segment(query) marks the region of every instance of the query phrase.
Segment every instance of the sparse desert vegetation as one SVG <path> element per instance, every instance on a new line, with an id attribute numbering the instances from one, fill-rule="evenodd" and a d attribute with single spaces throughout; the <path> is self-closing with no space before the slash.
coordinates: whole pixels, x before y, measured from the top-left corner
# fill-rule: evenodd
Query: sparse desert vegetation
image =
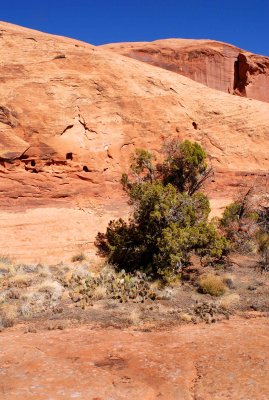
<path id="1" fill-rule="evenodd" d="M 226 290 L 226 288 L 225 284 L 221 278 L 221 277 L 211 273 L 207 274 L 204 274 L 200 277 L 199 282 L 199 289 L 202 293 L 211 295 L 212 296 L 220 296 L 224 294 Z"/>
<path id="2" fill-rule="evenodd" d="M 86 260 L 86 255 L 83 253 L 77 253 L 79 254 L 75 254 L 72 258 L 72 262 L 81 262 Z"/>
<path id="3" fill-rule="evenodd" d="M 61 300 L 64 289 L 60 282 L 57 279 L 50 267 L 38 264 L 36 265 L 16 264 L 12 259 L 6 258 L 1 260 L 0 279 L 1 296 L 0 299 L 0 317 L 2 320 L 2 326 L 6 325 L 8 320 L 10 325 L 19 320 L 33 318 L 44 314 L 58 305 Z M 64 273 L 59 270 L 59 274 Z"/>
<path id="4" fill-rule="evenodd" d="M 1 197 L 1 252 L 11 253 L 0 257 L 0 358 L 1 371 L 0 396 L 2 400 L 69 399 L 205 399 L 268 399 L 269 233 L 268 161 L 269 105 L 252 99 L 267 96 L 268 60 L 223 43 L 209 41 L 173 40 L 131 44 L 126 54 L 138 60 L 118 56 L 116 49 L 127 50 L 129 43 L 114 46 L 114 52 L 82 43 L 46 35 L 0 23 L 1 67 L 0 141 Z M 220 90 L 209 89 L 175 72 L 179 72 L 196 79 L 200 77 Z M 96 241 L 100 258 L 96 258 L 95 237 L 100 229 Z M 227 89 L 234 95 L 239 89 L 241 98 L 227 94 Z M 160 66 L 145 65 L 141 60 Z"/>
<path id="5" fill-rule="evenodd" d="M 0 287 L 0 326 L 3 330 L 18 323 L 29 323 L 30 329 L 64 329 L 74 324 L 90 323 L 95 325 L 121 327 L 131 325 L 138 328 L 168 326 L 184 323 L 197 323 L 201 322 L 212 323 L 235 314 L 244 315 L 253 310 L 268 314 L 268 274 L 257 267 L 259 260 L 259 254 L 243 255 L 232 253 L 229 263 L 216 268 L 212 266 L 202 267 L 199 263 L 195 263 L 173 282 L 165 284 L 139 271 L 133 273 L 121 271 L 106 263 L 97 267 L 89 262 L 62 264 L 53 266 L 16 264 L 13 260 L 6 260 L 1 268 Z"/>
<path id="6" fill-rule="evenodd" d="M 143 42 L 94 45 L 0 22 L 1 71 L 0 132 L 0 177 L 1 181 L 0 246 L 0 400 L 70 399 L 85 400 L 117 399 L 200 400 L 238 399 L 267 400 L 269 391 L 268 321 L 269 313 L 269 156 L 269 59 L 217 40 L 168 39 Z M 234 2 L 124 2 L 34 2 L 2 2 L 1 16 L 24 21 L 33 27 L 39 24 L 75 32 L 100 44 L 111 30 L 114 38 L 128 34 L 127 40 L 139 29 L 139 39 L 143 40 L 143 26 L 150 32 L 199 32 L 199 26 L 225 36 L 228 24 L 238 46 L 250 38 L 254 47 L 256 38 L 260 49 L 267 29 L 268 5 Z"/>
<path id="7" fill-rule="evenodd" d="M 210 205 L 208 198 L 199 191 L 212 172 L 206 163 L 206 154 L 198 143 L 170 141 L 164 149 L 164 163 L 156 163 L 153 154 L 143 149 L 137 150 L 132 160 L 130 175 L 122 176 L 122 183 L 133 207 L 133 214 L 127 223 L 121 219 L 110 222 L 105 234 L 99 233 L 95 242 L 104 261 L 93 264 L 83 252 L 74 255 L 69 263 L 61 263 L 57 265 L 19 264 L 7 256 L 0 257 L 0 328 L 8 328 L 18 322 L 45 321 L 48 329 L 63 329 L 67 326 L 66 321 L 95 323 L 104 325 L 129 326 L 161 325 L 180 323 L 212 323 L 236 313 L 254 311 L 268 312 L 268 279 L 269 217 L 268 208 L 257 205 L 257 200 L 249 190 L 245 195 L 226 207 L 221 219 L 209 220 Z"/>
<path id="8" fill-rule="evenodd" d="M 164 163 L 155 163 L 153 154 L 143 149 L 137 149 L 130 167 L 130 174 L 122 174 L 122 184 L 129 197 L 129 201 L 132 206 L 133 212 L 127 223 L 122 219 L 110 221 L 105 233 L 98 233 L 96 240 L 96 244 L 101 254 L 106 256 L 109 262 L 123 269 L 132 272 L 140 270 L 166 282 L 170 281 L 188 265 L 192 254 L 199 256 L 204 264 L 212 263 L 223 259 L 229 249 L 229 242 L 215 223 L 209 220 L 210 206 L 209 198 L 200 191 L 205 181 L 211 176 L 211 171 L 206 162 L 206 153 L 198 143 L 192 143 L 188 140 L 181 142 L 172 139 L 164 147 Z"/>

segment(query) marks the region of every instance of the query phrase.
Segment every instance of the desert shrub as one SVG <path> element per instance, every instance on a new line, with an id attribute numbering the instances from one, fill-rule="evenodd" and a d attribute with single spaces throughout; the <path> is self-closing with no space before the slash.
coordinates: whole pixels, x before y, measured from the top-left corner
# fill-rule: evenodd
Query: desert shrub
<path id="1" fill-rule="evenodd" d="M 240 218 L 241 206 L 240 202 L 236 201 L 228 205 L 225 209 L 222 217 L 220 221 L 221 225 L 225 228 L 228 228 L 232 223 L 236 223 L 237 224 Z"/>
<path id="2" fill-rule="evenodd" d="M 207 167 L 206 158 L 206 154 L 203 148 L 197 143 L 193 143 L 187 140 L 180 143 L 176 140 L 172 140 L 164 145 L 164 152 L 166 156 L 165 162 L 157 167 L 163 174 L 164 183 L 171 183 L 181 192 L 185 192 L 191 195 L 200 189 L 205 180 L 211 175 L 212 169 Z"/>
<path id="3" fill-rule="evenodd" d="M 225 274 L 224 276 L 223 274 L 223 281 L 226 286 L 230 289 L 235 289 L 236 287 L 235 279 L 233 275 L 229 274 Z"/>
<path id="4" fill-rule="evenodd" d="M 139 310 L 138 309 L 134 309 L 130 312 L 129 316 L 128 321 L 130 325 L 134 325 L 136 326 L 140 324 L 141 318 L 141 314 Z"/>
<path id="5" fill-rule="evenodd" d="M 256 238 L 258 247 L 258 251 L 260 255 L 261 259 L 260 262 L 262 270 L 263 271 L 269 271 L 269 207 L 264 206 L 266 207 L 261 208 L 258 213 L 259 214 L 258 221 L 259 228 L 260 228 L 256 235 Z"/>
<path id="6" fill-rule="evenodd" d="M 208 198 L 197 190 L 208 175 L 204 151 L 198 144 L 185 141 L 180 144 L 172 143 L 163 165 L 153 166 L 154 157 L 148 152 L 144 150 L 138 150 L 132 161 L 130 175 L 125 174 L 122 179 L 123 185 L 129 196 L 130 203 L 133 208 L 133 214 L 127 223 L 122 219 L 110 221 L 105 233 L 98 233 L 96 240 L 96 244 L 102 254 L 108 256 L 108 261 L 122 269 L 129 271 L 141 270 L 168 281 L 189 262 L 191 253 L 197 253 L 201 258 L 209 260 L 220 259 L 228 248 L 228 242 L 218 231 L 216 226 L 208 220 L 210 206 Z"/>
<path id="7" fill-rule="evenodd" d="M 224 283 L 220 277 L 210 273 L 211 274 L 206 274 L 201 276 L 198 283 L 199 285 L 199 289 L 202 293 L 206 294 L 210 294 L 212 296 L 220 296 L 224 294 L 226 290 L 226 287 Z"/>
<path id="8" fill-rule="evenodd" d="M 30 290 L 26 292 L 21 296 L 21 300 L 19 306 L 19 311 L 22 316 L 26 318 L 30 318 L 39 314 L 46 311 L 49 308 L 45 293 L 37 292 L 34 290 Z"/>
<path id="9" fill-rule="evenodd" d="M 15 269 L 15 266 L 13 261 L 9 256 L 1 255 L 0 256 L 0 277 L 9 276 L 10 276 L 14 273 Z M 0 285 L 1 287 L 1 283 Z"/>
<path id="10" fill-rule="evenodd" d="M 100 300 L 105 298 L 107 294 L 107 289 L 105 285 L 99 285 L 101 286 L 96 286 L 96 287 L 93 292 L 92 295 L 92 299 L 95 300 Z"/>
<path id="11" fill-rule="evenodd" d="M 238 200 L 227 206 L 220 221 L 220 225 L 226 236 L 233 244 L 233 249 L 244 254 L 254 252 L 259 252 L 262 269 L 269 269 L 269 207 L 261 206 L 259 205 L 261 198 L 256 196 L 251 196 L 251 189 L 249 189 L 247 193 Z"/>
<path id="12" fill-rule="evenodd" d="M 258 246 L 258 252 L 260 255 L 260 263 L 262 271 L 269 271 L 269 232 L 262 230 L 261 230 L 256 234 L 256 238 Z"/>
<path id="13" fill-rule="evenodd" d="M 154 300 L 156 297 L 156 292 L 151 286 L 146 275 L 139 272 L 131 274 L 124 271 L 117 272 L 111 269 L 105 269 L 97 276 L 88 275 L 83 277 L 74 274 L 70 282 L 69 289 L 70 287 L 70 296 L 72 300 L 83 308 L 85 308 L 94 301 L 100 300 L 104 298 L 111 299 L 122 303 L 131 301 L 137 303 L 143 303 L 146 299 L 150 299 Z"/>
<path id="14" fill-rule="evenodd" d="M 61 301 L 64 290 L 63 286 L 58 279 L 59 272 L 63 270 L 61 268 L 44 266 L 39 264 L 35 265 L 29 264 L 18 264 L 12 261 L 12 263 L 0 264 L 1 273 L 0 286 L 0 319 L 3 325 L 11 324 L 15 323 L 17 318 L 30 318 L 53 309 Z M 11 315 L 13 311 L 14 319 Z"/>
<path id="15" fill-rule="evenodd" d="M 82 262 L 86 260 L 86 255 L 84 253 L 80 253 L 78 254 L 77 254 L 73 256 L 71 261 L 74 262 Z"/>
<path id="16" fill-rule="evenodd" d="M 219 305 L 226 310 L 232 310 L 237 307 L 240 302 L 240 296 L 236 293 L 229 293 L 221 298 Z"/>
<path id="17" fill-rule="evenodd" d="M 18 315 L 17 308 L 17 306 L 12 304 L 3 304 L 0 309 L 0 327 L 12 327 L 14 324 Z"/>
<path id="18" fill-rule="evenodd" d="M 255 203 L 255 196 L 252 196 L 252 191 L 250 188 L 246 194 L 242 195 L 239 199 L 227 206 L 220 221 L 220 225 L 224 232 L 226 237 L 230 240 L 233 249 L 244 254 L 254 252 L 256 245 L 256 234 L 260 231 L 259 220 L 259 212 Z"/>
<path id="19" fill-rule="evenodd" d="M 219 304 L 216 303 L 218 302 L 210 302 L 205 301 L 201 302 L 198 302 L 193 309 L 193 316 L 195 321 L 200 322 L 213 323 L 219 320 L 223 319 L 223 317 L 229 318 L 229 312 Z"/>
<path id="20" fill-rule="evenodd" d="M 258 223 L 262 231 L 267 232 L 269 233 L 269 206 L 264 206 L 258 210 Z"/>
<path id="21" fill-rule="evenodd" d="M 8 287 L 13 287 L 22 288 L 31 286 L 33 278 L 30 274 L 28 274 L 20 273 L 16 271 L 16 275 L 15 273 L 14 276 L 10 277 L 8 285 L 10 286 Z"/>
<path id="22" fill-rule="evenodd" d="M 0 255 L 0 263 L 2 264 L 6 264 L 11 265 L 13 262 L 12 258 L 8 255 Z"/>
<path id="23" fill-rule="evenodd" d="M 58 301 L 61 297 L 63 292 L 63 288 L 61 284 L 59 282 L 51 280 L 45 280 L 40 284 L 35 286 L 35 291 L 42 293 L 45 293 L 47 298 L 53 301 Z"/>
<path id="24" fill-rule="evenodd" d="M 261 230 L 256 235 L 256 237 L 258 245 L 258 250 L 262 253 L 266 252 L 269 248 L 269 233 Z"/>
<path id="25" fill-rule="evenodd" d="M 154 155 L 148 151 L 144 149 L 135 149 L 135 154 L 132 158 L 131 168 L 132 172 L 136 174 L 138 176 L 140 176 L 140 174 L 144 174 L 144 178 L 148 180 L 153 181 L 154 178 L 156 173 L 156 169 L 153 163 L 155 159 Z"/>

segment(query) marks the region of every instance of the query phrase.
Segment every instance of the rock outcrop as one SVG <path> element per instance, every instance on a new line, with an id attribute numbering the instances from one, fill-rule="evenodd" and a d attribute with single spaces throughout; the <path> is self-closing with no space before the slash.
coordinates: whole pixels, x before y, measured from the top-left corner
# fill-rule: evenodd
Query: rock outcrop
<path id="1" fill-rule="evenodd" d="M 269 57 L 259 56 L 225 43 L 209 40 L 168 39 L 145 43 L 114 43 L 102 46 L 105 48 L 126 56 L 178 73 L 194 80 L 214 89 L 220 90 L 224 92 L 247 97 L 262 101 L 269 102 Z"/>
<path id="2" fill-rule="evenodd" d="M 89 44 L 70 39 L 50 35 L 0 22 L 0 42 L 1 54 L 0 77 L 0 178 L 1 182 L 0 243 L 0 253 L 9 254 L 20 260 L 53 262 L 69 258 L 76 252 L 83 250 L 95 253 L 93 242 L 97 231 L 104 229 L 109 219 L 127 214 L 128 206 L 119 183 L 121 173 L 128 168 L 130 156 L 136 147 L 145 147 L 154 151 L 157 156 L 165 140 L 172 137 L 185 138 L 198 141 L 206 148 L 210 162 L 216 171 L 214 179 L 207 187 L 215 211 L 219 210 L 246 186 L 255 184 L 265 188 L 269 169 L 268 147 L 269 143 L 269 104 L 227 94 L 207 87 L 185 77 Z"/>
<path id="3" fill-rule="evenodd" d="M 157 331 L 146 329 L 127 329 L 95 328 L 95 326 L 81 326 L 70 329 L 49 331 L 39 330 L 35 333 L 25 333 L 25 328 L 12 328 L 1 333 L 0 339 L 1 385 L 1 399 L 5 400 L 68 399 L 100 399 L 186 400 L 199 399 L 208 400 L 231 399 L 267 399 L 269 388 L 269 370 L 268 319 L 259 317 L 251 320 L 235 318 L 213 325 L 189 325 Z"/>

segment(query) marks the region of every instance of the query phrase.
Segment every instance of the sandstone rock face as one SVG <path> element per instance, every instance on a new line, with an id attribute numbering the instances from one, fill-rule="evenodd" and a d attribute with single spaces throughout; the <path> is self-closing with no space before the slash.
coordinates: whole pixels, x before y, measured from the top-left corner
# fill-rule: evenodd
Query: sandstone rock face
<path id="1" fill-rule="evenodd" d="M 264 400 L 268 399 L 269 382 L 268 318 L 257 318 L 253 321 L 236 319 L 212 325 L 188 325 L 173 329 L 149 332 L 134 330 L 97 329 L 87 326 L 59 331 L 41 331 L 25 334 L 22 329 L 6 330 L 0 334 L 1 390 L 1 400 L 69 399 L 83 399 L 99 400 L 103 399 L 120 400 L 130 399 L 157 400 L 188 400 L 197 399 L 210 400 L 229 399 L 238 400 L 243 399 Z M 253 340 L 253 328 L 255 324 L 255 340 Z"/>
<path id="2" fill-rule="evenodd" d="M 194 80 L 214 89 L 220 90 L 227 93 L 235 94 L 255 99 L 262 101 L 269 102 L 269 58 L 256 55 L 225 43 L 208 40 L 169 39 L 165 40 L 159 40 L 148 43 L 119 43 L 104 45 L 102 47 L 135 59 L 178 73 Z"/>
<path id="3" fill-rule="evenodd" d="M 243 191 L 245 186 L 256 184 L 266 189 L 269 166 L 268 150 L 269 140 L 269 104 L 227 94 L 209 88 L 183 76 L 121 55 L 74 40 L 49 35 L 5 23 L 0 23 L 0 46 L 1 50 L 0 81 L 0 177 L 1 181 L 0 244 L 0 254 L 10 254 L 19 260 L 54 262 L 69 258 L 77 251 L 87 251 L 95 255 L 93 243 L 97 230 L 103 230 L 110 219 L 128 214 L 128 206 L 119 183 L 121 173 L 127 169 L 130 156 L 136 147 L 144 147 L 153 150 L 157 156 L 165 140 L 172 137 L 185 138 L 198 141 L 206 148 L 210 162 L 215 169 L 215 177 L 208 187 L 214 210 L 218 212 L 239 191 Z"/>

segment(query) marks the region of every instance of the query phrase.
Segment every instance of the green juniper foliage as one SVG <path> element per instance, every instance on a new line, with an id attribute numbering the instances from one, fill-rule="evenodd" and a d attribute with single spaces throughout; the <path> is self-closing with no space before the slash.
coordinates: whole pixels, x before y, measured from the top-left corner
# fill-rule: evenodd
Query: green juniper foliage
<path id="1" fill-rule="evenodd" d="M 241 206 L 240 202 L 237 201 L 230 204 L 225 208 L 222 218 L 220 222 L 222 227 L 225 228 L 229 227 L 231 225 L 230 224 L 238 222 L 242 213 L 241 208 L 242 210 L 242 204 Z"/>
<path id="2" fill-rule="evenodd" d="M 130 203 L 133 208 L 133 214 L 127 223 L 121 219 L 109 223 L 106 233 L 97 235 L 96 244 L 101 252 L 108 257 L 108 261 L 128 271 L 141 270 L 169 280 L 172 276 L 189 262 L 191 254 L 195 253 L 203 258 L 211 259 L 220 259 L 228 247 L 226 239 L 220 235 L 213 223 L 208 221 L 210 206 L 208 198 L 202 193 L 197 191 L 209 175 L 209 170 L 205 162 L 206 154 L 199 144 L 186 141 L 179 143 L 172 141 L 165 153 L 165 161 L 161 164 L 154 165 L 155 159 L 151 153 L 142 149 L 137 150 L 131 165 L 131 175 L 124 174 L 122 178 L 122 184 L 129 196 Z"/>
<path id="3" fill-rule="evenodd" d="M 176 140 L 172 140 L 164 146 L 164 150 L 167 156 L 164 163 L 159 167 L 162 172 L 163 170 L 163 180 L 165 184 L 170 183 L 177 187 L 180 192 L 186 192 L 191 195 L 201 188 L 204 181 L 209 177 L 212 172 L 211 168 L 208 168 L 206 161 L 206 153 L 198 143 L 191 143 L 190 141 L 186 140 L 180 143 Z"/>

